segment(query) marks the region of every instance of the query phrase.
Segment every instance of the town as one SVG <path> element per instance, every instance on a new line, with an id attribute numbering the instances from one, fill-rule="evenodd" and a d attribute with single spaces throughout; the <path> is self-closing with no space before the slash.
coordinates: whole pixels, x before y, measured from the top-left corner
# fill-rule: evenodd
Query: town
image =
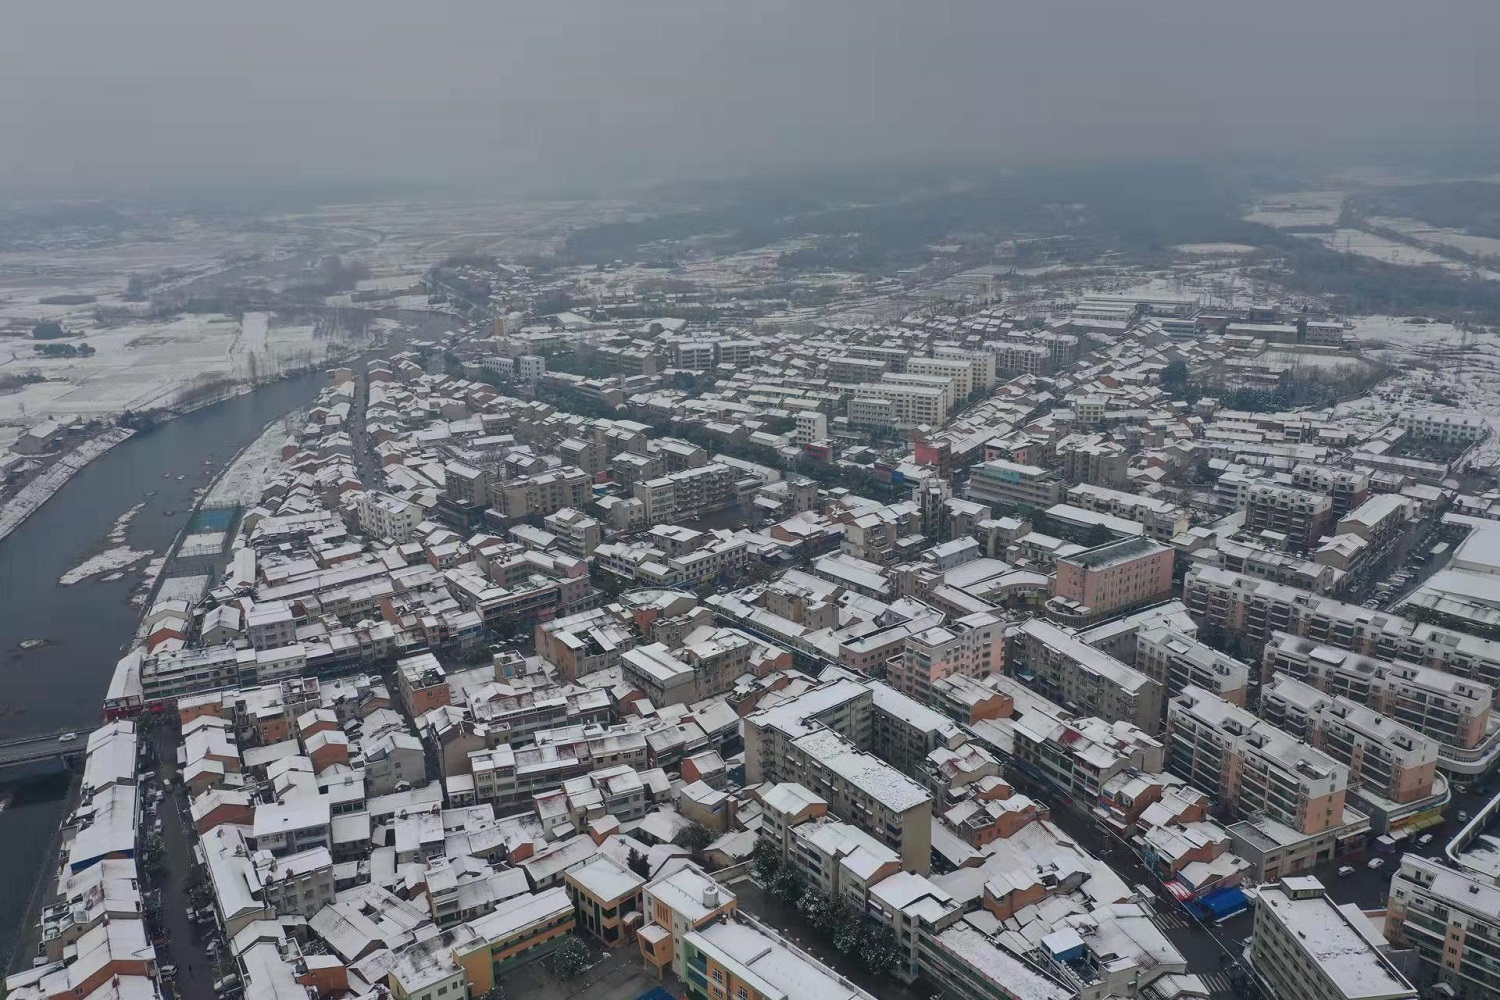
<path id="1" fill-rule="evenodd" d="M 696 290 L 665 291 L 630 264 L 557 271 L 465 258 L 429 268 L 420 287 L 457 327 L 334 363 L 310 405 L 266 429 L 230 492 L 210 491 L 166 561 L 133 646 L 114 664 L 98 727 L 26 743 L 25 754 L 68 758 L 79 787 L 10 998 L 545 998 L 742 1000 L 1488 997 L 1500 990 L 1489 940 L 1500 933 L 1492 778 L 1500 764 L 1500 494 L 1493 420 L 1460 399 L 1472 376 L 1390 361 L 1393 319 L 1349 317 L 1204 277 L 1236 249 L 1187 248 L 1177 280 L 1098 292 L 1077 277 L 1015 285 L 1014 265 L 935 269 L 905 282 L 845 278 L 810 306 L 802 288 L 767 290 L 721 259 Z M 27 434 L 20 451 L 68 429 L 51 423 Z"/>

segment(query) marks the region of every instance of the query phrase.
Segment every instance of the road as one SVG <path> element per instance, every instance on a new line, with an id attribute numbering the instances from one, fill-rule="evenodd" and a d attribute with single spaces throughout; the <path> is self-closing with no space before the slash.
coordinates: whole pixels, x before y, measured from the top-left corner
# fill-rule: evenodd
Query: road
<path id="1" fill-rule="evenodd" d="M 158 966 L 175 965 L 177 970 L 172 989 L 175 996 L 195 1000 L 214 997 L 214 973 L 206 948 L 208 936 L 187 919 L 191 908 L 187 891 L 193 875 L 193 838 L 187 806 L 187 797 L 180 783 L 175 782 L 158 805 L 154 815 L 162 822 L 162 836 L 165 846 L 165 872 L 150 887 L 162 894 L 161 939 L 156 942 Z M 158 762 L 174 760 L 178 731 L 174 725 L 160 725 L 150 737 Z M 158 776 L 165 775 L 167 769 L 159 764 Z"/>

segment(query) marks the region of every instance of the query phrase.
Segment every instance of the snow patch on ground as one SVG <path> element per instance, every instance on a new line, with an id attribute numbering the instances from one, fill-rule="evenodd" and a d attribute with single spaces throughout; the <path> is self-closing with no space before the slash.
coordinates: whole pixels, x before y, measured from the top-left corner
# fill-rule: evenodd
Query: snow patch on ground
<path id="1" fill-rule="evenodd" d="M 284 466 L 280 450 L 287 436 L 284 420 L 279 419 L 269 423 L 260 436 L 237 456 L 208 491 L 204 502 L 210 506 L 225 506 L 239 504 L 249 507 L 257 504 L 262 493 Z"/>
<path id="2" fill-rule="evenodd" d="M 125 569 L 152 555 L 152 550 L 135 550 L 127 546 L 117 546 L 91 557 L 63 574 L 58 581 L 61 585 L 72 585 L 94 576 Z"/>

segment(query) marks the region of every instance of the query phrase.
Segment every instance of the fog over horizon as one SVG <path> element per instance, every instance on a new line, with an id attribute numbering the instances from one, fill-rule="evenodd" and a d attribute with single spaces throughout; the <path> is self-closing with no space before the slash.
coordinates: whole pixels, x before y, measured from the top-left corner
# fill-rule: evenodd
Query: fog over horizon
<path id="1" fill-rule="evenodd" d="M 60 0 L 9 7 L 0 20 L 0 194 L 158 189 L 176 183 L 339 178 L 426 183 L 617 184 L 798 169 L 981 160 L 1014 163 L 1159 157 L 1324 156 L 1342 151 L 1495 150 L 1500 132 L 1500 4 L 1478 0 L 1316 0 L 1246 3 L 963 0 L 934 4 L 878 0 L 557 0 L 547 3 L 262 2 L 230 6 L 180 0 Z"/>

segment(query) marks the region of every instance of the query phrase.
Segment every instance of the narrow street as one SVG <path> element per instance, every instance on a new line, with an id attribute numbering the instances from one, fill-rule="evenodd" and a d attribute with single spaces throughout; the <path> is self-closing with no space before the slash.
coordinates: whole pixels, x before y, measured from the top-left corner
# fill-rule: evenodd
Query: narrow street
<path id="1" fill-rule="evenodd" d="M 205 948 L 206 936 L 188 920 L 191 907 L 187 891 L 193 877 L 193 844 L 186 796 L 178 782 L 173 780 L 172 786 L 157 805 L 154 818 L 161 820 L 165 854 L 165 871 L 149 888 L 160 891 L 162 904 L 161 924 L 163 941 L 156 943 L 158 966 L 176 966 L 176 981 L 163 984 L 175 996 L 193 1000 L 215 996 L 212 964 Z M 162 762 L 174 759 L 176 726 L 160 725 L 151 737 L 158 768 L 158 780 L 165 776 L 166 769 Z"/>

